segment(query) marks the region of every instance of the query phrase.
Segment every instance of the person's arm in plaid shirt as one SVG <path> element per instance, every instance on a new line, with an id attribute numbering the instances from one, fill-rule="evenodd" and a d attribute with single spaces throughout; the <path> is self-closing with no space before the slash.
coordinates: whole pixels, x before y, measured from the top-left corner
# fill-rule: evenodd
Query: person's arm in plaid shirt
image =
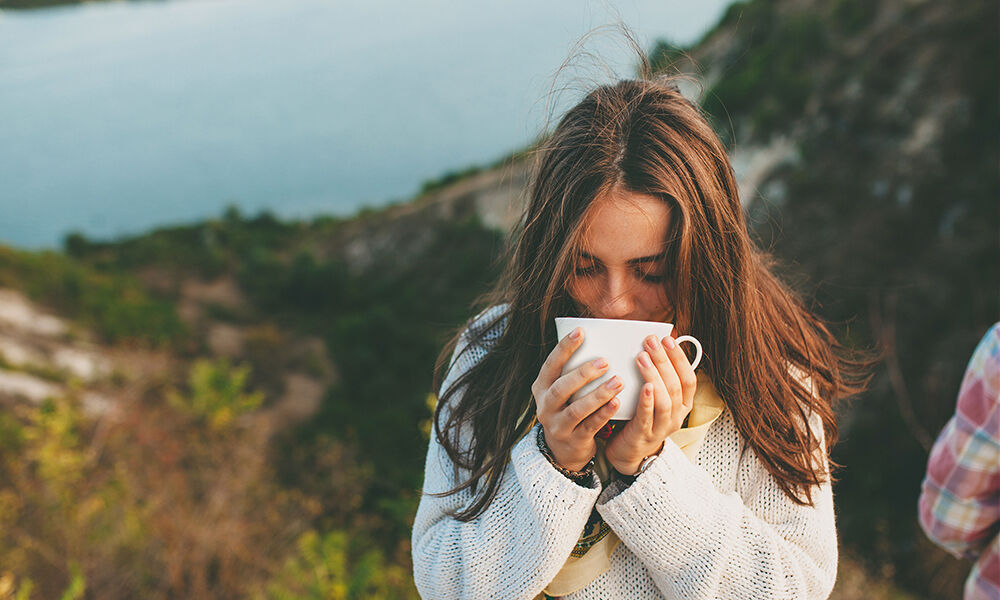
<path id="1" fill-rule="evenodd" d="M 955 414 L 942 430 L 931 451 L 919 501 L 920 523 L 929 538 L 956 556 L 970 558 L 976 557 L 997 534 L 1000 523 L 1000 428 L 998 424 L 998 404 L 1000 400 L 1000 324 L 995 324 L 978 345 L 968 366 L 959 394 Z"/>

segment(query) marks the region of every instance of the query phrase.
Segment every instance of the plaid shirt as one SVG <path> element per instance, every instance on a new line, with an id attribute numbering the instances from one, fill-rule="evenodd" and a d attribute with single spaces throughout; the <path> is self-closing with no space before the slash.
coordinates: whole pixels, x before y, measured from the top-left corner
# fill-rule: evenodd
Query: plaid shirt
<path id="1" fill-rule="evenodd" d="M 955 414 L 943 429 L 932 448 L 919 502 L 920 523 L 929 538 L 957 557 L 977 559 L 965 585 L 965 599 L 1000 599 L 1000 546 L 998 540 L 1000 525 L 1000 424 L 997 419 L 1000 402 L 1000 323 L 996 323 L 989 331 L 977 347 L 969 363 L 958 397 Z"/>

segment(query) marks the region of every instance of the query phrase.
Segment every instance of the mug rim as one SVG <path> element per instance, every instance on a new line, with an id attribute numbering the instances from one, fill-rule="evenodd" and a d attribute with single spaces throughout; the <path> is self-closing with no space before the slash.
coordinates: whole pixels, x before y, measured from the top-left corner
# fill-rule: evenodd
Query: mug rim
<path id="1" fill-rule="evenodd" d="M 671 322 L 667 321 L 651 321 L 641 320 L 621 319 L 601 318 L 579 317 L 570 317 L 564 316 L 562 317 L 555 317 L 554 320 L 576 320 L 597 322 L 618 323 L 654 324 L 661 325 L 675 325 Z"/>

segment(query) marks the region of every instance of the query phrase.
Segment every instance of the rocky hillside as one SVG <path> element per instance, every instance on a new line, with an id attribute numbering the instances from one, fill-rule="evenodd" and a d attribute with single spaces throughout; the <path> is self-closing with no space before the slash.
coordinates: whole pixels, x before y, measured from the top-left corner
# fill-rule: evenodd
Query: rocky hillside
<path id="1" fill-rule="evenodd" d="M 980 336 L 1000 315 L 1000 259 L 998 255 L 998 42 L 996 2 L 944 3 L 888 0 L 879 2 L 756 2 L 734 6 L 718 29 L 690 54 L 706 68 L 704 103 L 720 123 L 730 114 L 734 156 L 775 154 L 744 199 L 762 243 L 773 250 L 825 317 L 839 323 L 842 337 L 856 344 L 877 346 L 885 357 L 868 393 L 842 410 L 842 440 L 834 455 L 844 466 L 837 489 L 839 528 L 845 546 L 861 551 L 874 571 L 888 573 L 912 591 L 934 597 L 957 597 L 959 580 L 969 568 L 928 544 L 917 525 L 915 508 L 927 450 L 951 412 L 965 363 Z"/>

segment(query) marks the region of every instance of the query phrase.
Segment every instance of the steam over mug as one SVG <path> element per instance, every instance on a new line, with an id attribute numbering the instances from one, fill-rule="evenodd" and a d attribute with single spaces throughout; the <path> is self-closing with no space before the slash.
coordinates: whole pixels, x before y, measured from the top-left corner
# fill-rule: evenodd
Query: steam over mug
<path id="1" fill-rule="evenodd" d="M 571 397 L 571 402 L 594 390 L 616 374 L 624 385 L 618 395 L 620 405 L 612 420 L 631 420 L 634 416 L 644 380 L 634 359 L 644 350 L 643 343 L 646 337 L 655 334 L 659 340 L 671 334 L 674 324 L 661 322 L 570 317 L 556 317 L 555 322 L 559 339 L 563 338 L 579 326 L 585 331 L 582 345 L 577 349 L 564 366 L 563 373 L 568 372 L 591 360 L 602 357 L 608 361 L 609 367 L 602 376 L 586 384 Z M 702 357 L 702 345 L 694 336 L 685 335 L 676 339 L 676 343 L 689 342 L 696 347 L 696 355 L 692 363 L 693 368 L 697 367 Z"/>

